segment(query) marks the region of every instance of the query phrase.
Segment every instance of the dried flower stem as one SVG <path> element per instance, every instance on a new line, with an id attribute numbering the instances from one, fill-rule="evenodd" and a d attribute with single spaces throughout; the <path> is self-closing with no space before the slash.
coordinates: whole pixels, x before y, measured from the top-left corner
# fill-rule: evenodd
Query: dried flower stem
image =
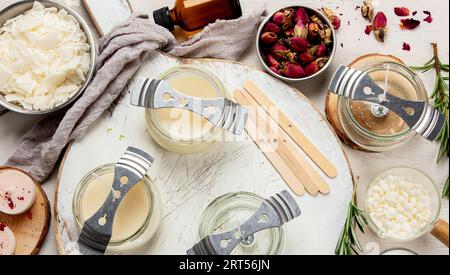
<path id="1" fill-rule="evenodd" d="M 358 239 L 356 232 L 356 226 L 364 234 L 364 229 L 367 224 L 367 220 L 364 214 L 364 211 L 357 207 L 357 199 L 356 194 L 357 184 L 354 185 L 352 199 L 348 208 L 347 217 L 341 234 L 336 247 L 335 252 L 336 255 L 351 255 L 355 254 L 358 255 L 362 253 L 364 249 L 362 247 Z"/>

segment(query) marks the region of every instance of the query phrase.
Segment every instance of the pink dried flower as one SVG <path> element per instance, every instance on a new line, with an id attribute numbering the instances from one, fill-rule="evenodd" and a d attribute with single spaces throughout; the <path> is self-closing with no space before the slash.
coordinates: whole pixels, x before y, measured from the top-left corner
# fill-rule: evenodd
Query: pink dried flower
<path id="1" fill-rule="evenodd" d="M 276 60 L 274 56 L 269 54 L 269 55 L 266 56 L 266 61 L 268 66 L 272 68 L 273 67 L 274 67 L 278 68 L 280 65 L 280 63 Z"/>
<path id="2" fill-rule="evenodd" d="M 428 15 L 424 20 L 425 22 L 432 23 L 433 21 L 433 19 L 431 15 L 431 12 L 427 11 L 423 11 L 424 14 Z"/>
<path id="3" fill-rule="evenodd" d="M 271 54 L 278 60 L 281 59 L 286 58 L 286 56 L 289 51 L 283 44 L 278 43 L 274 45 L 271 50 Z"/>
<path id="4" fill-rule="evenodd" d="M 279 11 L 280 12 L 275 13 L 272 19 L 272 20 L 276 25 L 280 26 L 286 23 L 287 20 L 286 17 L 285 17 L 283 12 Z"/>
<path id="5" fill-rule="evenodd" d="M 384 41 L 387 31 L 386 27 L 387 25 L 387 19 L 386 15 L 382 12 L 378 12 L 374 17 L 372 25 L 376 39 L 381 42 L 385 42 Z"/>
<path id="6" fill-rule="evenodd" d="M 309 22 L 309 17 L 305 9 L 301 7 L 302 8 L 297 9 L 296 14 L 296 20 L 297 22 L 300 21 L 304 24 L 308 24 Z"/>
<path id="7" fill-rule="evenodd" d="M 283 73 L 281 69 L 277 67 L 270 67 L 270 70 L 279 75 L 283 75 Z"/>
<path id="8" fill-rule="evenodd" d="M 304 38 L 306 39 L 308 35 L 308 25 L 303 23 L 303 21 L 299 20 L 295 26 L 294 29 L 294 35 L 297 37 Z"/>
<path id="9" fill-rule="evenodd" d="M 365 29 L 365 33 L 368 35 L 370 35 L 370 33 L 371 33 L 373 29 L 372 25 L 367 25 Z"/>
<path id="10" fill-rule="evenodd" d="M 271 44 L 275 43 L 278 39 L 278 36 L 274 33 L 270 32 L 266 32 L 261 35 L 261 42 L 265 44 Z"/>
<path id="11" fill-rule="evenodd" d="M 395 7 L 394 10 L 395 14 L 400 17 L 404 17 L 409 16 L 410 12 L 410 10 L 406 7 Z"/>
<path id="12" fill-rule="evenodd" d="M 271 32 L 277 34 L 280 32 L 280 28 L 274 23 L 270 22 L 266 24 L 264 28 L 264 32 Z"/>
<path id="13" fill-rule="evenodd" d="M 319 44 L 317 49 L 316 56 L 318 57 L 322 57 L 327 55 L 328 54 L 328 50 L 325 44 Z"/>
<path id="14" fill-rule="evenodd" d="M 316 62 L 311 62 L 311 63 L 307 65 L 304 69 L 305 74 L 308 76 L 312 75 L 316 73 L 320 70 L 319 67 Z"/>
<path id="15" fill-rule="evenodd" d="M 334 15 L 330 17 L 330 19 L 334 29 L 337 30 L 339 29 L 341 25 L 341 21 L 339 17 L 336 15 Z"/>
<path id="16" fill-rule="evenodd" d="M 305 76 L 305 72 L 303 68 L 299 65 L 298 64 L 288 63 L 285 67 L 285 68 L 284 72 L 286 77 L 293 78 L 300 78 Z"/>
<path id="17" fill-rule="evenodd" d="M 306 39 L 305 38 L 297 37 L 292 37 L 290 41 L 290 45 L 291 49 L 295 51 L 300 53 L 306 51 L 308 48 L 308 43 Z"/>
<path id="18" fill-rule="evenodd" d="M 300 63 L 305 64 L 307 64 L 313 61 L 314 60 L 314 56 L 307 52 L 303 53 L 299 56 L 299 59 Z"/>

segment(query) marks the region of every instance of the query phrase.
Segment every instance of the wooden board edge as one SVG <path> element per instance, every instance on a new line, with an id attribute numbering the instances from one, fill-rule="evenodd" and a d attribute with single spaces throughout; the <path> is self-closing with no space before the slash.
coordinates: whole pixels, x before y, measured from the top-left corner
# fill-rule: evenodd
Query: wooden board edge
<path id="1" fill-rule="evenodd" d="M 35 255 L 39 254 L 41 248 L 48 234 L 50 226 L 51 212 L 50 207 L 50 203 L 46 194 L 41 185 L 32 175 L 25 171 L 16 167 L 10 166 L 2 166 L 1 169 L 9 169 L 18 171 L 25 174 L 26 175 L 32 179 L 35 184 L 38 193 L 43 197 L 44 201 L 45 216 L 44 221 L 44 227 L 41 232 L 40 236 L 35 246 L 31 252 L 30 255 Z"/>
<path id="2" fill-rule="evenodd" d="M 59 255 L 66 255 L 63 247 L 62 241 L 59 235 L 58 222 L 59 214 L 57 210 L 59 185 L 65 161 L 70 151 L 73 141 L 67 147 L 60 164 L 58 168 L 58 172 L 56 182 L 55 192 L 54 209 L 54 233 L 58 251 Z M 325 115 L 315 106 L 313 102 L 296 88 L 291 86 L 287 83 L 283 82 L 287 85 L 304 100 L 311 105 L 313 109 L 317 111 L 320 115 L 322 119 L 327 125 L 336 140 L 345 159 L 352 179 L 352 185 L 355 186 L 355 179 L 353 171 L 348 157 L 344 149 L 343 144 L 330 123 L 327 119 Z M 158 49 L 157 52 L 169 58 L 173 58 L 181 62 L 181 64 L 189 64 L 193 62 L 199 61 L 212 62 L 223 62 L 233 64 L 240 65 L 249 69 L 259 71 L 273 78 L 270 74 L 256 66 L 246 64 L 236 61 L 213 58 L 177 58 L 170 55 Z"/>

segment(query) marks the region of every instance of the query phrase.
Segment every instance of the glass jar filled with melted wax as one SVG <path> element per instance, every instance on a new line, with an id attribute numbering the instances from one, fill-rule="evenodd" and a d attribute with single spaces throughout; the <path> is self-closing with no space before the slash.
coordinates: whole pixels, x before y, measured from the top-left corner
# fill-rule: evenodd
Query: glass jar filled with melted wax
<path id="1" fill-rule="evenodd" d="M 256 194 L 244 192 L 226 194 L 218 198 L 211 203 L 204 212 L 202 217 L 199 231 L 200 239 L 202 239 L 209 235 L 222 233 L 236 228 L 245 222 L 257 211 L 264 199 Z M 230 255 L 279 255 L 283 254 L 285 243 L 285 231 L 284 227 L 279 227 L 258 232 L 241 242 L 233 251 Z"/>
<path id="2" fill-rule="evenodd" d="M 160 145 L 167 150 L 180 153 L 190 154 L 203 152 L 210 148 L 213 143 L 223 134 L 223 130 L 216 127 L 207 120 L 201 116 L 188 110 L 176 108 L 167 108 L 163 109 L 146 109 L 146 118 L 150 135 Z M 226 92 L 224 87 L 220 80 L 211 73 L 196 66 L 183 65 L 174 68 L 161 75 L 160 79 L 165 81 L 174 89 L 189 96 L 204 99 L 210 99 L 222 97 L 226 97 Z"/>
<path id="3" fill-rule="evenodd" d="M 385 107 L 369 102 L 351 100 L 343 97 L 339 97 L 337 110 L 340 123 L 346 136 L 359 147 L 367 151 L 380 152 L 388 151 L 409 141 L 415 134 L 399 116 Z M 360 70 L 368 73 L 373 80 L 388 93 L 397 97 L 413 101 L 428 101 L 428 95 L 423 83 L 420 79 L 417 74 L 404 65 L 394 62 L 377 62 L 360 69 Z"/>
<path id="4" fill-rule="evenodd" d="M 149 242 L 155 234 L 158 228 L 162 215 L 161 199 L 158 191 L 152 181 L 146 176 L 143 180 L 134 186 L 125 196 L 119 206 L 114 218 L 112 237 L 106 251 L 109 254 L 126 253 Z M 83 227 L 84 222 L 96 213 L 100 208 L 112 190 L 112 185 L 114 177 L 115 164 L 108 164 L 90 171 L 81 181 L 74 194 L 72 210 L 79 230 Z"/>

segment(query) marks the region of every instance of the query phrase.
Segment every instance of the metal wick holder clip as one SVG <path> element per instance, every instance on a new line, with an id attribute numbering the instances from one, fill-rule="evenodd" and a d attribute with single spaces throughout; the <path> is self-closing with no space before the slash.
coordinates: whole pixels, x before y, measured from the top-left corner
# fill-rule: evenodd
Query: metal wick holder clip
<path id="1" fill-rule="evenodd" d="M 259 208 L 251 218 L 240 226 L 230 231 L 220 234 L 212 235 L 208 236 L 203 239 L 191 249 L 187 251 L 187 255 L 229 255 L 239 243 L 245 243 L 249 240 L 252 240 L 255 233 L 269 229 L 279 227 L 299 216 L 300 216 L 301 212 L 299 207 L 292 195 L 287 191 L 282 191 L 282 192 L 263 201 Z"/>
<path id="2" fill-rule="evenodd" d="M 131 105 L 153 109 L 170 108 L 178 108 L 188 110 L 200 115 L 217 127 L 222 128 L 236 135 L 240 135 L 243 131 L 248 117 L 248 110 L 244 107 L 232 101 L 225 98 L 204 99 L 188 96 L 171 88 L 167 82 L 160 80 L 151 80 L 143 77 L 139 77 L 136 82 L 132 90 L 131 97 Z"/>
<path id="3" fill-rule="evenodd" d="M 371 102 L 379 105 L 377 110 L 382 116 L 382 106 L 392 111 L 402 118 L 409 127 L 414 131 L 431 141 L 435 141 L 439 135 L 444 126 L 445 120 L 444 116 L 427 102 L 422 102 L 405 100 L 392 95 L 376 84 L 371 77 L 367 73 L 341 65 L 336 72 L 332 79 L 329 89 L 332 93 L 354 100 Z"/>
<path id="4" fill-rule="evenodd" d="M 112 190 L 102 206 L 95 214 L 84 223 L 78 242 L 81 254 L 90 255 L 99 255 L 104 254 L 111 238 L 115 213 L 126 194 L 139 182 L 144 178 L 148 170 L 154 162 L 154 158 L 148 154 L 134 147 L 129 147 L 121 158 L 116 164 L 115 169 L 114 180 L 112 186 Z"/>

